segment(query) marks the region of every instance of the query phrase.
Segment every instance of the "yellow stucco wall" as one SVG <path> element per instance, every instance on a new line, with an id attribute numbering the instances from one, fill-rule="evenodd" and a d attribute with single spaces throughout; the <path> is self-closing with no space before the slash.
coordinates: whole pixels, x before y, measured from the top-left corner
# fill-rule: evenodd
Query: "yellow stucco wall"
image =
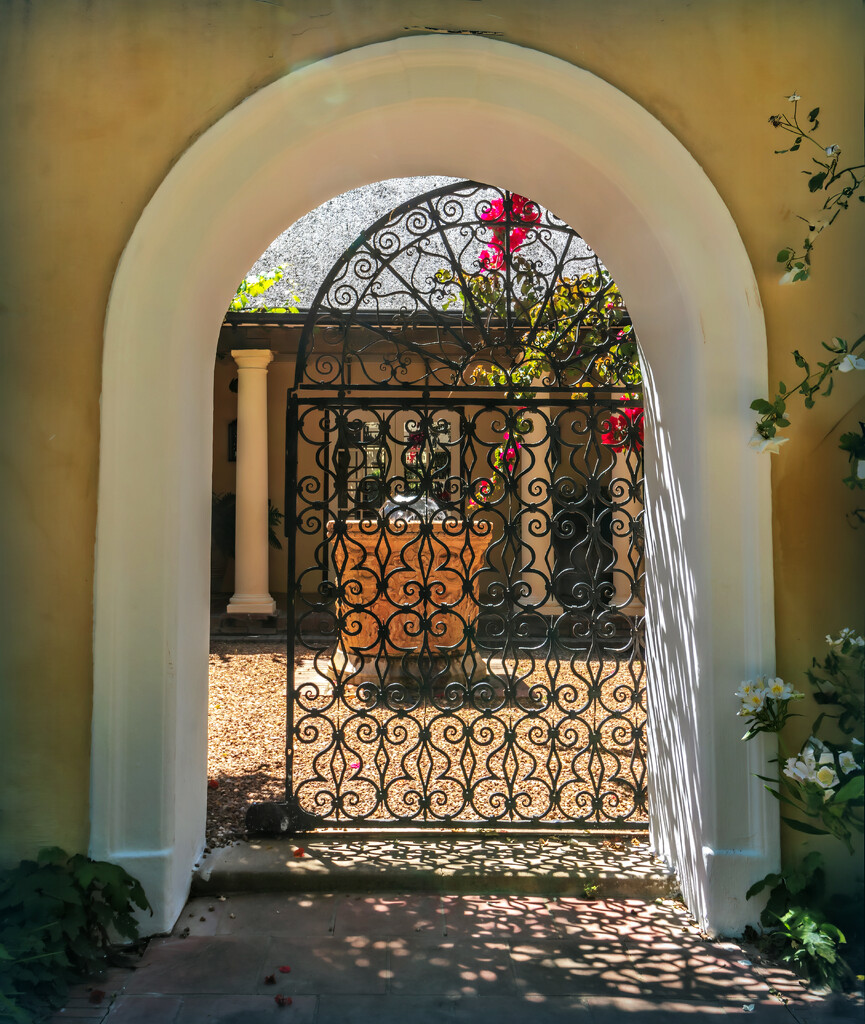
<path id="1" fill-rule="evenodd" d="M 793 213 L 813 209 L 799 173 L 806 160 L 772 155 L 781 144 L 766 118 L 786 108 L 783 97 L 794 89 L 823 110 L 821 133 L 861 161 L 863 13 L 859 0 L 618 0 L 550 0 L 538 6 L 507 0 L 467 4 L 461 0 L 347 0 L 270 3 L 228 0 L 148 3 L 121 0 L 63 3 L 8 0 L 2 6 L 0 131 L 6 143 L 0 155 L 0 276 L 5 286 L 0 301 L 3 496 L 0 751 L 0 851 L 10 861 L 49 842 L 80 850 L 87 846 L 92 654 L 92 597 L 103 322 L 114 270 L 141 211 L 172 165 L 196 137 L 249 94 L 305 63 L 359 45 L 406 34 L 409 26 L 488 30 L 505 40 L 553 54 L 599 75 L 641 103 L 678 137 L 713 181 L 739 226 L 760 286 L 769 336 L 770 376 L 792 382 L 790 350 L 817 356 L 820 339 L 862 331 L 862 210 L 853 210 L 820 239 L 812 281 L 803 286 L 779 287 L 775 252 L 802 235 Z M 831 401 L 795 418 L 791 444 L 776 460 L 774 482 L 778 671 L 796 679 L 828 632 L 865 619 L 861 566 L 865 563 L 865 531 L 851 532 L 842 521 L 857 499 L 838 484 L 845 467 L 833 437 L 865 417 L 862 375 L 849 374 Z"/>

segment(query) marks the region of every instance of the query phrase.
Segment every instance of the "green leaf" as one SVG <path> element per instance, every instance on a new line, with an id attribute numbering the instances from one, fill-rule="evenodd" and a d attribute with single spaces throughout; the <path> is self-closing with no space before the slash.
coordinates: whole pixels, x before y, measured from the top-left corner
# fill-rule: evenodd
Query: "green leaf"
<path id="1" fill-rule="evenodd" d="M 778 387 L 779 391 L 782 395 L 786 394 L 787 390 L 785 383 L 782 381 L 780 381 Z"/>
<path id="2" fill-rule="evenodd" d="M 786 263 L 791 255 L 791 249 L 785 248 L 778 252 L 777 257 L 777 262 L 782 263 Z"/>
<path id="3" fill-rule="evenodd" d="M 827 830 L 818 828 L 809 824 L 782 815 L 781 818 L 788 826 L 798 831 L 811 835 L 826 835 L 830 834 Z"/>
<path id="4" fill-rule="evenodd" d="M 746 899 L 750 899 L 761 892 L 768 886 L 773 888 L 781 879 L 781 875 L 776 873 L 771 873 L 752 885 L 746 892 Z"/>
<path id="5" fill-rule="evenodd" d="M 40 864 L 51 864 L 56 865 L 65 863 L 68 859 L 67 853 L 58 847 L 46 847 L 39 850 L 36 861 Z"/>
<path id="6" fill-rule="evenodd" d="M 833 802 L 844 802 L 862 797 L 865 792 L 865 776 L 861 775 L 857 775 L 847 781 L 836 793 Z"/>
<path id="7" fill-rule="evenodd" d="M 768 401 L 764 399 L 755 399 L 750 406 L 751 409 L 764 414 L 768 414 L 774 412 L 774 406 Z"/>
<path id="8" fill-rule="evenodd" d="M 813 175 L 809 178 L 808 185 L 809 191 L 813 193 L 821 189 L 827 176 L 827 172 L 823 171 Z"/>
<path id="9" fill-rule="evenodd" d="M 820 107 L 814 107 L 808 114 L 808 121 L 814 123 L 814 128 L 818 127 L 817 126 L 816 121 L 820 111 Z M 813 127 L 811 130 L 814 131 Z"/>

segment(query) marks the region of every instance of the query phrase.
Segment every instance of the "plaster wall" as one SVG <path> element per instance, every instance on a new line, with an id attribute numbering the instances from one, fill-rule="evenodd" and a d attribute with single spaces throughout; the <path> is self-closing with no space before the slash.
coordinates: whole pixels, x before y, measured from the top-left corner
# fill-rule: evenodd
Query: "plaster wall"
<path id="1" fill-rule="evenodd" d="M 103 328 L 112 279 L 133 228 L 164 177 L 192 141 L 246 97 L 295 68 L 364 43 L 406 35 L 411 25 L 490 30 L 502 39 L 553 54 L 593 72 L 639 102 L 678 138 L 707 174 L 733 216 L 755 272 L 767 326 L 770 377 L 788 376 L 792 348 L 814 357 L 824 336 L 856 336 L 862 320 L 862 233 L 854 211 L 821 240 L 812 281 L 797 288 L 779 288 L 774 253 L 801 234 L 793 213 L 811 208 L 795 158 L 773 156 L 779 140 L 765 121 L 793 88 L 824 111 L 822 129 L 855 160 L 861 143 L 863 11 L 857 1 L 707 0 L 697 6 L 680 0 L 624 0 L 613 8 L 579 0 L 552 0 L 539 8 L 508 1 L 467 5 L 455 0 L 332 4 L 327 14 L 314 2 L 280 6 L 229 1 L 137 4 L 127 0 L 40 6 L 9 0 L 3 5 L 2 84 L 0 175 L 6 184 L 0 204 L 0 269 L 5 286 L 0 315 L 3 356 L 0 457 L 4 475 L 2 649 L 3 712 L 0 716 L 0 846 L 5 862 L 29 855 L 46 842 L 82 850 L 88 845 L 94 562 Z M 773 511 L 778 672 L 796 679 L 828 632 L 863 620 L 863 581 L 850 568 L 863 563 L 863 537 L 839 526 L 855 499 L 836 484 L 844 468 L 832 437 L 865 417 L 860 384 L 851 373 L 833 400 L 794 420 L 791 443 L 774 464 Z M 320 200 L 311 179 L 291 181 L 297 211 L 304 212 Z M 466 173 L 449 165 L 412 167 L 407 172 Z M 237 254 L 237 279 L 258 252 Z M 327 101 L 338 108 L 347 98 L 334 91 Z M 166 364 L 158 371 L 172 380 L 178 368 Z M 520 146 L 526 141 L 518 122 L 511 126 Z M 287 225 L 274 221 L 269 238 Z M 682 396 L 699 405 L 707 396 Z"/>

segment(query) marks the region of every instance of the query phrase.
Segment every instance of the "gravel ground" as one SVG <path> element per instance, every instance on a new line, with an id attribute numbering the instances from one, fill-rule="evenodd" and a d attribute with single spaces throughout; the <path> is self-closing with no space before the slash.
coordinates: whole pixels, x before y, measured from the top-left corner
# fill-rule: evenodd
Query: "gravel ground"
<path id="1" fill-rule="evenodd" d="M 210 659 L 208 738 L 208 790 L 207 841 L 209 846 L 221 846 L 245 836 L 245 807 L 251 802 L 283 799 L 285 774 L 285 715 L 286 649 L 284 640 L 231 640 L 212 640 Z"/>
<path id="2" fill-rule="evenodd" d="M 213 848 L 244 837 L 244 811 L 249 802 L 283 799 L 285 770 L 285 698 L 286 654 L 283 640 L 213 640 L 210 661 L 210 683 L 207 842 Z M 461 787 L 456 780 L 462 776 L 461 756 L 469 733 L 490 750 L 500 744 L 506 724 L 465 710 L 449 720 L 463 739 L 449 742 L 443 732 L 446 723 L 433 712 L 422 715 L 430 731 L 431 745 L 417 744 L 418 728 L 399 735 L 398 729 L 411 721 L 377 709 L 373 716 L 379 729 L 395 741 L 384 744 L 378 735 L 364 739 L 353 725 L 349 701 L 324 713 L 332 701 L 327 684 L 320 681 L 318 693 L 308 685 L 317 679 L 309 663 L 298 662 L 296 676 L 301 692 L 297 717 L 305 713 L 319 732 L 314 742 L 295 745 L 295 779 L 308 780 L 314 790 L 335 788 L 335 776 L 340 776 L 340 791 L 357 800 L 356 813 L 372 806 L 373 783 L 390 782 L 395 806 L 405 808 L 403 793 L 411 800 L 411 775 L 440 773 L 451 757 L 450 781 L 436 784 L 442 806 L 459 807 Z M 546 729 L 567 717 L 559 711 L 524 721 L 516 731 L 524 751 L 515 776 L 524 799 L 534 793 L 538 808 L 546 807 Z M 579 791 L 593 788 L 575 784 L 574 777 L 591 778 L 600 770 L 627 780 L 633 778 L 628 762 L 633 749 L 614 742 L 609 723 L 603 730 L 609 751 L 591 761 L 588 754 L 562 762 L 556 791 L 571 792 L 564 805 L 572 814 L 579 805 Z M 624 670 L 601 687 L 606 707 L 620 713 L 617 723 L 644 722 L 643 710 L 630 708 L 630 675 Z M 504 753 L 486 762 L 481 756 L 469 775 L 480 811 L 503 784 L 482 780 L 491 773 L 501 776 Z M 585 687 L 568 669 L 558 683 L 573 683 L 571 708 L 581 716 L 572 738 L 577 749 L 584 744 L 587 727 L 598 725 L 598 715 L 581 711 L 586 699 Z M 628 787 L 608 783 L 604 786 L 629 806 Z M 337 735 L 337 753 L 315 759 Z M 540 743 L 531 741 L 529 727 L 539 728 Z M 624 683 L 623 700 L 616 700 L 616 687 Z M 511 726 L 512 712 L 497 715 Z M 353 721 L 371 723 L 370 715 Z M 391 759 L 385 766 L 385 752 Z"/>

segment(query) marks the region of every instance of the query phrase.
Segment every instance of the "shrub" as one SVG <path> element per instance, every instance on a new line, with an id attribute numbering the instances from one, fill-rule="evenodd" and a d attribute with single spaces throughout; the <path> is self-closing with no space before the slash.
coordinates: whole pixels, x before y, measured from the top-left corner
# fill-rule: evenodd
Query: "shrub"
<path id="1" fill-rule="evenodd" d="M 41 849 L 36 861 L 24 860 L 17 867 L 0 872 L 0 1021 L 29 1022 L 39 1010 L 60 1005 L 71 981 L 93 972 L 106 963 L 120 960 L 112 945 L 114 937 L 137 941 L 138 929 L 133 908 L 151 909 L 141 885 L 120 866 L 92 860 L 81 854 L 69 855 L 59 848 Z"/>

